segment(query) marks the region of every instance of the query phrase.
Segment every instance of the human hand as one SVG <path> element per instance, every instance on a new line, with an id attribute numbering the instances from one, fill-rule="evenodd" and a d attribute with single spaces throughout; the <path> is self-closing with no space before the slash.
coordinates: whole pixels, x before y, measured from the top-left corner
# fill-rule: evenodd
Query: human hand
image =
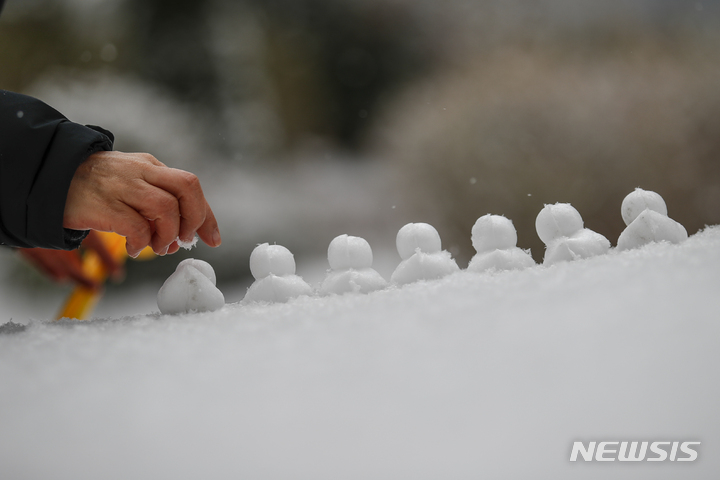
<path id="1" fill-rule="evenodd" d="M 52 279 L 59 282 L 72 281 L 90 289 L 97 289 L 102 286 L 98 281 L 90 277 L 83 271 L 80 252 L 37 248 L 18 248 L 19 254 Z M 123 266 L 115 260 L 104 244 L 102 240 L 96 232 L 91 231 L 83 242 L 82 246 L 97 253 L 110 276 L 117 279 L 123 276 L 124 272 Z"/>
<path id="2" fill-rule="evenodd" d="M 129 255 L 135 257 L 149 244 L 158 255 L 174 253 L 179 249 L 176 239 L 190 243 L 196 234 L 207 244 L 213 247 L 220 246 L 221 239 L 216 219 L 204 196 L 198 178 L 191 173 L 166 166 L 149 154 L 102 151 L 92 155 L 78 167 L 70 185 L 64 213 L 64 227 L 77 230 L 96 230 L 114 232 L 126 237 L 126 248 Z"/>

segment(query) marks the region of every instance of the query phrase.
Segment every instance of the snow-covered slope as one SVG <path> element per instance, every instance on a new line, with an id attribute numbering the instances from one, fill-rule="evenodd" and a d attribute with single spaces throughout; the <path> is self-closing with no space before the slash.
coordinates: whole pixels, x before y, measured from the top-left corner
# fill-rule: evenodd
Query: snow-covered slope
<path id="1" fill-rule="evenodd" d="M 720 463 L 720 227 L 713 226 L 678 245 L 659 244 L 576 262 L 491 275 L 461 272 L 445 279 L 357 296 L 301 298 L 284 305 L 227 306 L 218 312 L 175 316 L 152 315 L 84 322 L 34 323 L 20 333 L 0 335 L 0 479 L 270 479 L 687 478 L 716 478 Z M 568 461 L 573 440 L 596 441 L 701 441 L 696 462 L 589 463 Z"/>

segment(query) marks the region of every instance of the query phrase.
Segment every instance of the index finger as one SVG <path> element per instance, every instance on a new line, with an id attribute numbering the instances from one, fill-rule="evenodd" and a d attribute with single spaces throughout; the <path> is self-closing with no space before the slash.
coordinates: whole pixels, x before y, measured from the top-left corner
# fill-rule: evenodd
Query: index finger
<path id="1" fill-rule="evenodd" d="M 180 240 L 184 242 L 191 242 L 196 232 L 205 243 L 214 247 L 220 245 L 220 236 L 217 222 L 204 196 L 198 177 L 191 173 L 181 170 L 158 166 L 146 170 L 143 176 L 147 182 L 170 193 L 176 197 L 178 201 L 181 219 L 179 233 Z"/>
<path id="2" fill-rule="evenodd" d="M 197 229 L 198 236 L 207 244 L 215 247 L 219 246 L 222 242 L 217 221 L 207 201 L 205 201 L 206 211 L 206 218 L 204 223 Z"/>

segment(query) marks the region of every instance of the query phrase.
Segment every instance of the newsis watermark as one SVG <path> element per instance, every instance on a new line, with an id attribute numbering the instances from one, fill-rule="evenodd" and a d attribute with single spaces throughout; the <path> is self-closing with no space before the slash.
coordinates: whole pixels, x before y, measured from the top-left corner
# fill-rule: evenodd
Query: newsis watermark
<path id="1" fill-rule="evenodd" d="M 655 441 L 651 442 L 645 441 L 618 441 L 586 442 L 574 441 L 569 457 L 571 462 L 581 461 L 590 462 L 667 462 L 695 462 L 698 457 L 698 446 L 702 443 L 698 441 Z"/>

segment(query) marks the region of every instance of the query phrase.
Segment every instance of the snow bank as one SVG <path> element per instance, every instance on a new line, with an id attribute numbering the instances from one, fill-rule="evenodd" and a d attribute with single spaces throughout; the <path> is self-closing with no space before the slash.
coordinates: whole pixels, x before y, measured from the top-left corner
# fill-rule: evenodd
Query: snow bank
<path id="1" fill-rule="evenodd" d="M 568 263 L 493 274 L 457 273 L 445 278 L 361 295 L 301 298 L 280 305 L 227 305 L 217 312 L 174 316 L 147 315 L 87 322 L 33 323 L 24 332 L 0 334 L 0 478 L 106 479 L 211 478 L 317 479 L 638 478 L 715 478 L 720 462 L 716 447 L 720 441 L 720 314 L 720 226 L 694 235 L 681 245 L 659 244 Z M 573 441 L 701 440 L 698 461 L 691 463 L 569 463 L 570 447 Z"/>

